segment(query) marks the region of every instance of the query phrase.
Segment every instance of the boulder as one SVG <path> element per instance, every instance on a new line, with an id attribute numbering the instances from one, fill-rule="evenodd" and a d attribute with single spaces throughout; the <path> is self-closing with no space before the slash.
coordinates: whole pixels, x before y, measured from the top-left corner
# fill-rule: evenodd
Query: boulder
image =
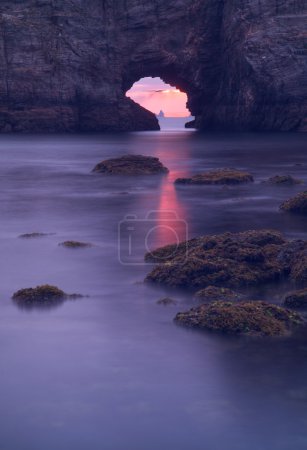
<path id="1" fill-rule="evenodd" d="M 168 306 L 175 305 L 177 304 L 176 300 L 175 300 L 171 298 L 167 297 L 165 298 L 161 298 L 161 299 L 157 301 L 157 305 Z"/>
<path id="2" fill-rule="evenodd" d="M 284 303 L 286 307 L 299 308 L 307 308 L 307 289 L 301 289 L 303 290 L 299 290 L 292 292 L 288 293 L 285 298 Z"/>
<path id="3" fill-rule="evenodd" d="M 302 181 L 302 180 L 297 179 L 289 175 L 276 175 L 276 176 L 269 178 L 266 183 L 269 184 L 273 185 L 286 186 L 291 186 L 304 183 Z"/>
<path id="4" fill-rule="evenodd" d="M 92 244 L 83 242 L 75 241 L 66 241 L 59 244 L 59 246 L 60 246 L 71 249 L 87 248 L 92 247 Z"/>
<path id="5" fill-rule="evenodd" d="M 253 176 L 247 172 L 229 168 L 225 168 L 202 173 L 189 178 L 179 178 L 174 182 L 177 184 L 207 185 L 235 185 L 253 182 L 254 180 Z"/>
<path id="6" fill-rule="evenodd" d="M 238 335 L 261 336 L 285 336 L 290 334 L 294 328 L 304 324 L 302 317 L 298 314 L 290 310 L 264 302 L 252 301 L 242 303 L 216 302 L 202 305 L 187 312 L 178 313 L 175 320 L 178 324 L 200 329 L 227 334 Z"/>
<path id="7" fill-rule="evenodd" d="M 58 287 L 46 284 L 32 288 L 27 288 L 19 290 L 13 294 L 12 298 L 16 303 L 18 305 L 22 307 L 41 306 L 57 305 L 67 299 L 77 299 L 83 296 L 76 294 L 69 295 L 60 289 Z"/>
<path id="8" fill-rule="evenodd" d="M 162 164 L 158 158 L 154 157 L 138 155 L 127 155 L 116 158 L 108 159 L 97 164 L 92 172 L 114 175 L 145 175 L 164 174 L 168 173 L 168 169 Z"/>
<path id="9" fill-rule="evenodd" d="M 306 215 L 307 213 L 307 190 L 296 195 L 295 197 L 291 198 L 283 203 L 280 207 L 281 210 L 288 212 Z"/>

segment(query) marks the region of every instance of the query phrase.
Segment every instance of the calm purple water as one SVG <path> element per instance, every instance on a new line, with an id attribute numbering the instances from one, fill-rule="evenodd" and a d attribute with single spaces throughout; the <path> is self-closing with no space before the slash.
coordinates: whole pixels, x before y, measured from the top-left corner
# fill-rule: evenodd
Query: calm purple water
<path id="1" fill-rule="evenodd" d="M 213 135 L 201 136 L 190 131 L 169 131 L 111 136 L 0 136 L 0 247 L 1 251 L 0 270 L 0 450 L 83 450 L 87 448 L 93 450 L 303 450 L 307 449 L 307 341 L 303 336 L 292 340 L 248 341 L 189 331 L 174 325 L 172 320 L 178 310 L 189 308 L 194 302 L 184 293 L 171 293 L 179 301 L 179 306 L 163 307 L 156 305 L 156 301 L 170 292 L 140 283 L 151 268 L 141 264 L 145 249 L 144 238 L 149 230 L 145 217 L 152 211 L 154 229 L 149 245 L 161 245 L 171 239 L 169 229 L 174 227 L 181 238 L 186 233 L 184 221 L 189 225 L 189 236 L 267 227 L 280 229 L 290 237 L 306 238 L 306 219 L 279 213 L 278 205 L 304 187 L 271 187 L 260 183 L 272 175 L 288 173 L 307 181 L 306 136 L 272 134 Z M 99 160 L 127 153 L 157 155 L 171 171 L 168 177 L 139 178 L 107 177 L 91 174 L 91 170 Z M 56 284 L 68 293 L 77 292 L 90 296 L 47 310 L 20 310 L 9 299 L 15 290 L 44 283 Z M 212 187 L 182 187 L 176 190 L 172 182 L 176 177 L 218 167 L 235 167 L 250 170 L 255 176 L 256 184 L 232 188 Z M 127 233 L 118 240 L 118 225 L 127 215 L 138 217 L 131 235 L 132 249 L 128 254 Z M 57 245 L 68 239 L 92 242 L 96 247 L 80 250 L 68 250 Z M 18 234 L 35 231 L 55 234 L 36 240 L 21 240 Z M 278 302 L 277 293 L 267 289 L 260 295 Z M 175 212 L 180 220 L 175 224 L 166 211 Z M 121 265 L 119 255 L 125 262 L 137 264 Z"/>

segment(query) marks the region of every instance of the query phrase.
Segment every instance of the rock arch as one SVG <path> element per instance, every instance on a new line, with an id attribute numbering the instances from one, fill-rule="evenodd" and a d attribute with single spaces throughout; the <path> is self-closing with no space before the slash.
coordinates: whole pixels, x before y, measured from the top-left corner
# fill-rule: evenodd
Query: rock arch
<path id="1" fill-rule="evenodd" d="M 251 0 L 244 2 L 238 0 L 106 0 L 1 0 L 0 12 L 0 131 L 119 131 L 157 129 L 157 121 L 153 115 L 125 97 L 125 93 L 135 81 L 145 76 L 157 76 L 187 92 L 189 109 L 196 118 L 197 126 L 202 129 L 227 130 L 260 130 L 307 131 L 307 38 L 305 26 L 307 8 L 305 0 Z"/>

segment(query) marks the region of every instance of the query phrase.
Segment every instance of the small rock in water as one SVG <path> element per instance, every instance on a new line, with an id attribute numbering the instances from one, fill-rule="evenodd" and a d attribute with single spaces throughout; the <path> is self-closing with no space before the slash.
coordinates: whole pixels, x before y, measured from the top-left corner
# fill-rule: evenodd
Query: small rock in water
<path id="1" fill-rule="evenodd" d="M 303 325 L 304 321 L 300 315 L 290 310 L 264 302 L 252 301 L 242 303 L 218 302 L 202 305 L 187 312 L 178 313 L 175 319 L 177 323 L 190 327 L 227 334 L 240 335 L 258 336 L 262 337 L 267 336 L 284 336 L 289 335 L 294 328 Z"/>
<path id="2" fill-rule="evenodd" d="M 215 185 L 234 185 L 253 182 L 254 180 L 253 176 L 247 172 L 229 168 L 225 168 L 211 171 L 196 175 L 192 177 L 188 178 L 179 178 L 174 182 L 177 184 L 182 184 Z"/>
<path id="3" fill-rule="evenodd" d="M 268 184 L 284 186 L 291 186 L 304 183 L 301 181 L 303 180 L 296 179 L 289 175 L 278 175 L 268 179 L 266 183 Z"/>
<path id="4" fill-rule="evenodd" d="M 202 301 L 210 302 L 217 301 L 237 301 L 242 299 L 243 295 L 236 292 L 230 289 L 226 288 L 221 288 L 213 286 L 208 286 L 208 287 L 197 292 L 195 295 L 196 298 Z"/>
<path id="5" fill-rule="evenodd" d="M 73 249 L 82 248 L 87 248 L 92 247 L 92 244 L 88 243 L 81 242 L 77 241 L 66 241 L 59 244 L 59 246 L 60 246 Z"/>
<path id="6" fill-rule="evenodd" d="M 28 288 L 22 289 L 18 291 L 13 294 L 12 298 L 18 305 L 23 306 L 45 306 L 62 303 L 65 299 L 72 299 L 81 298 L 82 296 L 78 294 L 74 294 L 70 295 L 66 293 L 60 289 L 58 287 L 46 284 L 32 288 Z"/>
<path id="7" fill-rule="evenodd" d="M 32 232 L 34 233 L 28 233 L 22 234 L 18 237 L 20 238 L 25 239 L 31 239 L 40 238 L 48 236 L 55 235 L 52 233 L 48 233 Z"/>
<path id="8" fill-rule="evenodd" d="M 294 197 L 284 202 L 280 207 L 281 210 L 294 213 L 306 215 L 307 213 L 307 191 L 305 191 L 298 194 Z"/>
<path id="9" fill-rule="evenodd" d="M 139 155 L 128 155 L 103 161 L 97 164 L 93 170 L 93 172 L 100 173 L 115 175 L 146 175 L 161 174 L 165 174 L 169 172 L 167 168 L 162 164 L 158 158 L 154 157 Z"/>
<path id="10" fill-rule="evenodd" d="M 159 305 L 168 306 L 173 305 L 177 305 L 177 304 L 176 300 L 175 300 L 171 298 L 165 297 L 167 298 L 163 298 L 157 301 L 158 306 Z"/>
<path id="11" fill-rule="evenodd" d="M 303 289 L 301 290 L 300 290 L 288 293 L 285 298 L 284 303 L 286 307 L 301 308 L 307 308 L 307 289 Z"/>

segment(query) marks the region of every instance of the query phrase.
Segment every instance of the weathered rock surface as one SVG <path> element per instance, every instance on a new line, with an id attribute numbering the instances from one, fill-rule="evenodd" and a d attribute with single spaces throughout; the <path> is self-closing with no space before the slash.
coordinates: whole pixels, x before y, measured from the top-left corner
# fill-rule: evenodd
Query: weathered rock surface
<path id="1" fill-rule="evenodd" d="M 114 175 L 145 175 L 164 174 L 168 173 L 168 169 L 162 164 L 158 158 L 154 157 L 145 156 L 139 155 L 126 155 L 124 156 L 103 161 L 97 164 L 93 170 L 93 172 Z"/>
<path id="2" fill-rule="evenodd" d="M 175 182 L 176 184 L 211 185 L 234 185 L 247 183 L 255 181 L 253 177 L 250 173 L 230 168 L 225 168 L 211 171 L 196 175 L 192 177 L 188 178 L 178 178 Z"/>
<path id="3" fill-rule="evenodd" d="M 284 202 L 280 207 L 281 210 L 293 213 L 307 215 L 307 191 L 300 193 L 294 197 Z"/>
<path id="4" fill-rule="evenodd" d="M 230 289 L 221 287 L 209 286 L 207 288 L 199 290 L 195 295 L 196 298 L 204 302 L 223 301 L 238 301 L 242 299 L 243 295 Z"/>
<path id="5" fill-rule="evenodd" d="M 300 315 L 290 310 L 264 302 L 258 302 L 254 301 L 242 303 L 216 302 L 206 305 L 202 305 L 187 312 L 177 314 L 175 321 L 180 324 L 190 327 L 221 333 L 239 335 L 266 336 L 282 336 L 289 335 L 293 329 L 303 324 L 303 320 Z"/>
<path id="6" fill-rule="evenodd" d="M 269 184 L 283 186 L 291 186 L 304 183 L 302 181 L 293 177 L 289 175 L 276 175 L 276 176 L 269 178 L 266 183 Z"/>
<path id="7" fill-rule="evenodd" d="M 23 307 L 42 306 L 40 307 L 49 306 L 55 306 L 62 303 L 65 299 L 75 299 L 83 296 L 76 294 L 71 295 L 67 294 L 56 286 L 48 285 L 42 285 L 34 288 L 28 288 L 22 289 L 18 291 L 13 294 L 12 298 L 19 306 Z"/>
<path id="8" fill-rule="evenodd" d="M 247 2 L 236 0 L 226 2 L 214 0 L 114 0 L 2 0 L 0 7 L 1 38 L 0 43 L 0 132 L 21 131 L 119 131 L 158 129 L 157 118 L 124 96 L 136 80 L 146 76 L 157 76 L 187 92 L 190 111 L 196 118 L 195 125 L 201 129 L 244 130 L 307 130 L 307 49 L 306 22 L 307 6 L 305 0 L 251 0 Z"/>
<path id="9" fill-rule="evenodd" d="M 286 307 L 301 308 L 307 308 L 307 289 L 303 289 L 301 290 L 300 290 L 289 293 L 286 295 L 284 303 Z"/>
<path id="10" fill-rule="evenodd" d="M 178 246 L 174 245 L 164 247 L 148 253 L 145 257 L 146 261 L 159 264 L 146 276 L 146 281 L 176 287 L 181 287 L 199 290 L 210 286 L 225 287 L 234 289 L 247 286 L 256 286 L 270 282 L 288 279 L 301 284 L 307 284 L 307 241 L 287 241 L 281 233 L 271 230 L 261 230 L 257 231 L 249 231 L 235 234 L 227 233 L 221 235 L 205 236 L 182 243 Z"/>

